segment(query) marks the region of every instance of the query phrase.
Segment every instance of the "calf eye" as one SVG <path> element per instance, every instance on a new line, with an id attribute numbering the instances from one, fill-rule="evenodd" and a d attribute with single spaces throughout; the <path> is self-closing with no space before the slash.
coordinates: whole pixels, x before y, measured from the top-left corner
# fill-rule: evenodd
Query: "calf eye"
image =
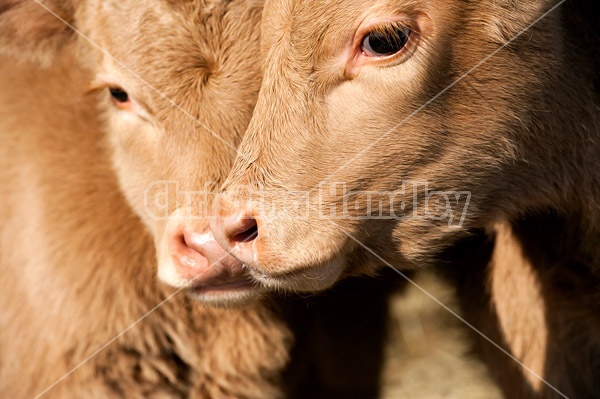
<path id="1" fill-rule="evenodd" d="M 386 25 L 373 30 L 364 37 L 361 44 L 361 50 L 366 56 L 377 57 L 389 56 L 399 52 L 407 45 L 411 31 L 409 27 L 398 25 Z"/>
<path id="2" fill-rule="evenodd" d="M 120 88 L 116 87 L 110 87 L 109 90 L 112 97 L 117 103 L 122 103 L 120 104 L 126 103 L 130 100 L 129 99 L 127 92 L 126 92 Z"/>

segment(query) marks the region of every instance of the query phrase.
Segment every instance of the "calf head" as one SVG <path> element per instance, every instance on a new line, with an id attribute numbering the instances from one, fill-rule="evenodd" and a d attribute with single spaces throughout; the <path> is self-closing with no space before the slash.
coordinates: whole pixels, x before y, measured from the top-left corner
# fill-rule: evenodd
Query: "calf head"
<path id="1" fill-rule="evenodd" d="M 559 170 L 547 163 L 569 148 L 569 141 L 553 127 L 565 111 L 560 96 L 576 99 L 576 94 L 560 82 L 566 78 L 562 55 L 569 44 L 559 9 L 536 22 L 552 5 L 550 1 L 368 0 L 270 0 L 265 3 L 262 34 L 263 79 L 258 102 L 236 162 L 218 202 L 220 217 L 212 224 L 216 238 L 248 266 L 255 279 L 277 288 L 312 291 L 328 287 L 344 274 L 372 273 L 384 258 L 401 268 L 414 267 L 433 261 L 438 252 L 474 228 L 488 228 L 494 220 L 558 200 L 553 187 L 566 186 Z"/>
<path id="2" fill-rule="evenodd" d="M 260 84 L 258 60 L 261 8 L 262 4 L 253 0 L 149 1 L 135 2 L 95 1 L 83 2 L 53 1 L 39 2 L 9 2 L 0 28 L 22 36 L 23 40 L 12 40 L 13 47 L 6 46 L 3 50 L 15 53 L 34 36 L 40 38 L 40 45 L 28 50 L 44 63 L 50 63 L 61 47 L 73 42 L 79 47 L 82 64 L 93 71 L 96 77 L 90 84 L 89 93 L 98 97 L 99 111 L 106 122 L 106 142 L 122 192 L 127 201 L 144 222 L 154 239 L 158 261 L 158 276 L 171 286 L 188 288 L 192 295 L 205 302 L 226 304 L 242 302 L 261 293 L 246 276 L 242 263 L 230 255 L 214 240 L 207 220 L 214 186 L 220 183 L 228 173 L 236 153 L 236 148 L 249 122 Z M 40 19 L 26 31 L 17 31 L 32 12 Z M 71 24 L 78 32 L 66 27 L 65 23 Z"/>
<path id="3" fill-rule="evenodd" d="M 153 234 L 158 254 L 158 275 L 164 281 L 176 287 L 191 287 L 197 298 L 210 302 L 243 300 L 259 292 L 248 278 L 239 261 L 228 254 L 215 241 L 208 227 L 208 211 L 212 202 L 212 191 L 228 173 L 236 153 L 236 148 L 249 121 L 259 87 L 258 49 L 259 39 L 260 4 L 244 1 L 156 2 L 118 6 L 118 13 L 113 3 L 99 2 L 81 15 L 82 26 L 89 27 L 89 35 L 111 54 L 102 57 L 97 85 L 104 90 L 111 145 L 114 152 L 114 163 L 124 194 Z"/>

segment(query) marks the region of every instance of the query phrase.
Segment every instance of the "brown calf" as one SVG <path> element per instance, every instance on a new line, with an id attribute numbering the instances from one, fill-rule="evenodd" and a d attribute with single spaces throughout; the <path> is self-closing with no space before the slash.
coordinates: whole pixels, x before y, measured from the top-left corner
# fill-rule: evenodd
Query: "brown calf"
<path id="1" fill-rule="evenodd" d="M 181 203 L 191 209 L 187 219 L 168 218 L 175 211 L 173 198 L 153 203 L 161 188 L 154 180 L 178 180 L 180 192 L 201 190 L 207 182 L 219 182 L 229 169 L 238 143 L 248 123 L 259 86 L 258 43 L 259 3 L 243 0 L 229 2 L 204 0 L 193 4 L 181 2 L 64 2 L 0 1 L 0 155 L 1 217 L 0 244 L 0 396 L 9 398 L 43 397 L 132 398 L 260 398 L 281 396 L 279 374 L 287 362 L 292 336 L 275 307 L 267 301 L 248 301 L 262 293 L 248 284 L 239 262 L 225 253 L 211 238 L 204 216 L 204 197 Z M 189 297 L 219 304 L 250 302 L 247 307 L 234 309 L 207 307 Z M 160 284 L 156 278 L 156 251 L 159 273 L 167 282 L 186 289 L 188 296 Z M 77 35 L 51 12 L 73 25 L 95 44 Z"/>
<path id="2" fill-rule="evenodd" d="M 256 108 L 218 206 L 222 217 L 212 225 L 216 238 L 247 265 L 254 279 L 276 289 L 312 291 L 328 288 L 344 275 L 375 272 L 384 262 L 396 268 L 416 268 L 434 264 L 475 265 L 463 278 L 480 276 L 476 284 L 460 281 L 490 299 L 494 313 L 472 303 L 476 295 L 463 291 L 463 300 L 477 317 L 471 321 L 506 344 L 512 354 L 535 374 L 518 367 L 518 373 L 527 375 L 522 385 L 495 366 L 507 392 L 522 395 L 585 397 L 600 393 L 599 374 L 598 271 L 600 264 L 600 146 L 598 30 L 591 16 L 599 10 L 588 1 L 559 1 L 375 0 L 268 0 L 265 5 L 262 34 L 263 80 Z"/>

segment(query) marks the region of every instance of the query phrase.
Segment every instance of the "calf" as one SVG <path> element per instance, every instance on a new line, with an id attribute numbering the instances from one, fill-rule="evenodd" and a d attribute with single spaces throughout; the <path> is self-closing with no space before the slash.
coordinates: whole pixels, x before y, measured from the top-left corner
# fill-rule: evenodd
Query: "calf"
<path id="1" fill-rule="evenodd" d="M 262 34 L 263 80 L 254 114 L 219 202 L 220 218 L 212 224 L 215 237 L 248 267 L 253 278 L 274 289 L 312 291 L 328 288 L 345 275 L 373 273 L 384 263 L 396 268 L 416 268 L 440 263 L 453 265 L 466 289 L 479 291 L 494 307 L 492 314 L 472 303 L 478 295 L 462 293 L 473 323 L 502 342 L 527 369 L 516 369 L 525 378 L 519 383 L 500 367 L 494 367 L 510 397 L 564 395 L 576 398 L 600 393 L 598 356 L 600 352 L 597 285 L 599 281 L 600 179 L 598 93 L 598 30 L 592 18 L 598 7 L 584 1 L 480 1 L 336 0 L 330 1 L 268 0 L 265 5 Z M 469 273 L 460 276 L 459 266 Z M 475 284 L 465 281 L 479 276 Z"/>
<path id="2" fill-rule="evenodd" d="M 0 155 L 1 217 L 0 242 L 0 397 L 12 397 L 245 398 L 280 397 L 280 372 L 288 361 L 292 335 L 273 303 L 258 300 L 263 291 L 249 282 L 241 264 L 215 243 L 204 219 L 211 196 L 197 196 L 178 201 L 169 196 L 202 191 L 208 182 L 219 182 L 229 170 L 236 146 L 249 120 L 259 86 L 258 49 L 260 4 L 251 0 L 190 2 L 129 2 L 0 1 Z M 157 257 L 159 277 L 179 290 L 170 289 L 155 280 Z M 173 194 L 163 182 L 178 181 L 178 192 Z M 246 307 L 230 308 L 244 302 Z"/>

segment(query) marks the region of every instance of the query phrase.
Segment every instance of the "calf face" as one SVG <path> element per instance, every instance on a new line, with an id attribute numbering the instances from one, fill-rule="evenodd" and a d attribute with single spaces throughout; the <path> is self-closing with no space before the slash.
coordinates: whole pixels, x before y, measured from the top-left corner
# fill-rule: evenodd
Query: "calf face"
<path id="1" fill-rule="evenodd" d="M 229 2 L 207 0 L 191 4 L 184 2 L 154 2 L 150 4 L 119 4 L 108 2 L 97 2 L 84 8 L 79 16 L 80 24 L 88 36 L 107 51 L 93 63 L 100 65 L 94 90 L 104 90 L 109 141 L 113 149 L 115 168 L 123 191 L 129 202 L 153 234 L 157 249 L 159 277 L 170 285 L 189 288 L 196 297 L 207 302 L 235 302 L 253 297 L 260 291 L 252 285 L 239 261 L 228 254 L 217 244 L 208 228 L 207 211 L 212 203 L 212 190 L 229 171 L 239 141 L 247 125 L 255 102 L 260 80 L 257 58 L 259 38 L 260 4 L 245 0 Z"/>
<path id="2" fill-rule="evenodd" d="M 413 267 L 434 260 L 435 254 L 473 228 L 489 228 L 491 222 L 528 208 L 558 202 L 554 187 L 566 187 L 556 164 L 548 168 L 548 161 L 569 147 L 569 139 L 557 131 L 558 119 L 566 110 L 560 96 L 576 99 L 576 93 L 562 84 L 567 68 L 562 59 L 569 40 L 562 26 L 561 9 L 533 22 L 552 6 L 551 2 L 356 0 L 310 1 L 306 0 L 271 0 L 265 3 L 262 37 L 264 75 L 257 106 L 219 204 L 220 219 L 212 225 L 218 240 L 249 266 L 255 279 L 279 288 L 314 290 L 328 287 L 343 274 L 372 271 L 381 262 L 380 253 L 400 267 Z"/>
<path id="3" fill-rule="evenodd" d="M 203 0 L 196 2 L 162 1 L 126 3 L 95 1 L 77 2 L 55 0 L 44 2 L 10 1 L 0 7 L 0 52 L 26 57 L 30 53 L 43 64 L 49 64 L 62 46 L 79 40 L 82 63 L 95 72 L 96 78 L 90 86 L 90 94 L 97 94 L 115 170 L 124 196 L 149 229 L 156 244 L 159 277 L 171 286 L 188 288 L 195 297 L 208 302 L 225 303 L 240 301 L 255 297 L 261 290 L 253 286 L 240 262 L 220 247 L 210 232 L 207 219 L 214 187 L 220 183 L 229 171 L 240 139 L 248 124 L 258 91 L 260 79 L 258 62 L 261 3 L 253 0 Z"/>

